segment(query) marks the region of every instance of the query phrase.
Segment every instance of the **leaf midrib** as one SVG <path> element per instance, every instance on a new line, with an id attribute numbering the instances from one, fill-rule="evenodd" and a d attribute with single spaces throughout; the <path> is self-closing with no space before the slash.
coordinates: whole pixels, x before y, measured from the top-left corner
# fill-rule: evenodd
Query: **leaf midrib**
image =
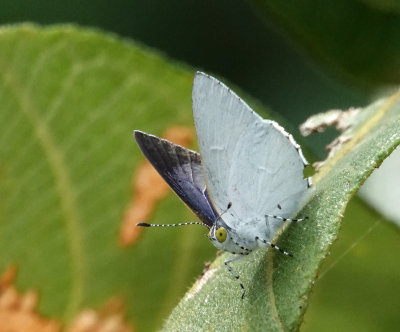
<path id="1" fill-rule="evenodd" d="M 20 109 L 23 114 L 31 124 L 35 135 L 47 158 L 47 160 L 54 176 L 56 190 L 58 193 L 68 235 L 67 241 L 71 254 L 71 274 L 72 284 L 69 299 L 65 307 L 64 317 L 67 321 L 77 310 L 82 300 L 85 271 L 85 254 L 83 249 L 82 232 L 80 225 L 81 219 L 75 193 L 69 172 L 64 161 L 63 153 L 56 143 L 53 135 L 38 111 L 33 99 L 28 91 L 24 86 L 15 71 L 0 60 L 0 70 L 3 74 L 4 81 L 16 97 L 20 105 Z"/>

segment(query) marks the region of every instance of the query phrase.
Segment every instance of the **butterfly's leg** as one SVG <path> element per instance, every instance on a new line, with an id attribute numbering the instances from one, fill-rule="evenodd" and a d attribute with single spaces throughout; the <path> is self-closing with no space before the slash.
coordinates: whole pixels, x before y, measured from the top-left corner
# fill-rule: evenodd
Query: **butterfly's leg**
<path id="1" fill-rule="evenodd" d="M 255 240 L 258 241 L 263 242 L 261 243 L 267 244 L 273 248 L 274 249 L 280 252 L 285 255 L 292 257 L 294 256 L 290 253 L 285 251 L 274 244 L 268 241 L 261 239 L 258 237 L 256 237 Z"/>
<path id="2" fill-rule="evenodd" d="M 304 220 L 308 219 L 308 217 L 300 218 L 296 219 L 286 218 L 280 216 L 274 215 L 267 215 L 269 214 L 265 215 L 266 218 L 269 217 L 276 219 L 281 220 L 284 222 L 287 221 L 296 223 L 294 222 L 300 222 Z"/>
<path id="3" fill-rule="evenodd" d="M 239 282 L 240 286 L 242 289 L 242 293 L 241 298 L 243 299 L 245 295 L 245 289 L 243 284 L 238 274 L 235 273 L 229 264 L 242 258 L 243 257 L 245 257 L 242 255 L 237 255 L 233 257 L 224 261 L 224 263 L 226 267 L 233 277 Z"/>

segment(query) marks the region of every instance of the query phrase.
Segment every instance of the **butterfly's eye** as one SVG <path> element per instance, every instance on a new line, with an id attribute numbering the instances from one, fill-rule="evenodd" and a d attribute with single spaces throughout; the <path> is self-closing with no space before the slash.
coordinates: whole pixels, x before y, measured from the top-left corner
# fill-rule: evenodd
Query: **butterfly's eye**
<path id="1" fill-rule="evenodd" d="M 223 243 L 226 239 L 227 235 L 226 230 L 224 227 L 221 227 L 217 229 L 215 235 L 216 233 L 216 237 L 218 241 L 218 242 Z"/>

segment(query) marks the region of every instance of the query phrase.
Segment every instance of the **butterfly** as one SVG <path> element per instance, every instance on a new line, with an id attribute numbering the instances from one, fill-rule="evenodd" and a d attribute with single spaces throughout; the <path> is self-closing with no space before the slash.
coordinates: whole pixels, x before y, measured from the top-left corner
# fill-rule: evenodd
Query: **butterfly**
<path id="1" fill-rule="evenodd" d="M 311 178 L 304 178 L 303 171 L 308 164 L 299 145 L 295 141 L 293 137 L 274 121 L 262 118 L 228 87 L 216 79 L 202 72 L 197 72 L 194 79 L 192 94 L 193 113 L 200 153 L 191 150 L 150 134 L 135 129 L 134 136 L 139 147 L 145 156 L 173 190 L 201 221 L 168 225 L 151 224 L 140 222 L 137 226 L 156 227 L 200 224 L 209 228 L 208 237 L 217 249 L 235 254 L 224 262 L 227 269 L 238 281 L 242 291 L 241 297 L 245 297 L 245 287 L 239 276 L 229 264 L 259 248 L 272 247 L 285 255 L 292 256 L 271 242 L 285 221 L 298 222 L 306 218 L 294 219 L 290 218 L 297 210 L 311 185 Z"/>

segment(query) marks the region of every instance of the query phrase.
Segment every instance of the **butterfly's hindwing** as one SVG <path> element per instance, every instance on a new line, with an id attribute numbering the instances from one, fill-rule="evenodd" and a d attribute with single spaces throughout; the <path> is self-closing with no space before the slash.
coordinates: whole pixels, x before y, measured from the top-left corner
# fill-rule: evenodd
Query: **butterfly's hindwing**
<path id="1" fill-rule="evenodd" d="M 308 180 L 303 178 L 303 170 L 306 163 L 300 148 L 296 143 L 291 135 L 273 121 L 263 119 L 232 91 L 222 83 L 214 78 L 203 73 L 197 73 L 194 82 L 192 95 L 193 103 L 193 111 L 199 145 L 204 167 L 206 183 L 210 191 L 211 197 L 218 211 L 222 211 L 228 202 L 232 202 L 232 208 L 224 218 L 230 226 L 237 229 L 240 223 L 247 220 L 257 220 L 265 224 L 265 215 L 274 214 L 284 217 L 288 217 L 294 214 L 308 187 Z M 277 230 L 274 224 L 281 225 L 281 220 L 270 220 L 271 224 L 268 233 L 273 234 Z"/>

